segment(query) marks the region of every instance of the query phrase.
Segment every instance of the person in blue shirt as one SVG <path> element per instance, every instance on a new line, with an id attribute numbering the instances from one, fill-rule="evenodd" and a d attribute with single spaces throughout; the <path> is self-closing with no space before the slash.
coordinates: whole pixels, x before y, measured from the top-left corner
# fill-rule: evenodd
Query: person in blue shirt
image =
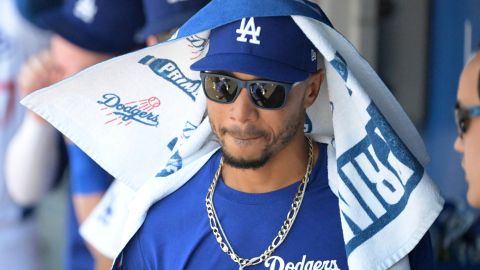
<path id="1" fill-rule="evenodd" d="M 305 110 L 315 102 L 325 75 L 321 56 L 313 45 L 290 17 L 252 17 L 233 22 L 211 30 L 209 50 L 206 56 L 192 65 L 191 70 L 200 71 L 204 93 L 207 98 L 208 119 L 222 148 L 183 186 L 151 207 L 142 226 L 128 243 L 114 264 L 114 269 L 263 269 L 275 270 L 298 269 L 348 269 L 341 224 L 338 199 L 329 188 L 326 145 L 314 142 L 304 134 Z M 432 256 L 428 233 L 409 255 L 411 269 L 432 269 Z"/>

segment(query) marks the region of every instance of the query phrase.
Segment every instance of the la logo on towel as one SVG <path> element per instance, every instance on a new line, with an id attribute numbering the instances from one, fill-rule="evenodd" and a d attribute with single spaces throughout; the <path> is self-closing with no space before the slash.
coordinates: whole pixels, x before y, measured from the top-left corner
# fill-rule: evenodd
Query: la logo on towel
<path id="1" fill-rule="evenodd" d="M 239 29 L 236 29 L 236 33 L 240 34 L 240 36 L 238 36 L 236 40 L 242 42 L 247 42 L 247 41 L 252 44 L 260 44 L 260 42 L 258 39 L 259 35 L 260 37 L 261 27 L 257 27 L 255 26 L 255 22 L 253 17 L 250 17 L 247 23 L 245 25 L 246 19 L 246 18 L 241 19 L 241 24 Z M 246 38 L 247 35 L 250 35 L 251 37 L 248 41 Z"/>

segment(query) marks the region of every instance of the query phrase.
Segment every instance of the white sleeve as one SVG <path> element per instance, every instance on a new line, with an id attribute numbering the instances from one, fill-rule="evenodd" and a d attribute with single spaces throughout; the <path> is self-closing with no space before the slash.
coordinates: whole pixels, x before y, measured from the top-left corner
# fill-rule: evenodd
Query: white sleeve
<path id="1" fill-rule="evenodd" d="M 30 114 L 26 114 L 22 124 L 8 146 L 5 164 L 6 184 L 12 198 L 20 205 L 29 206 L 34 204 L 44 197 L 52 185 L 57 173 L 60 162 L 61 155 L 58 145 L 58 132 L 48 123 L 39 121 Z"/>

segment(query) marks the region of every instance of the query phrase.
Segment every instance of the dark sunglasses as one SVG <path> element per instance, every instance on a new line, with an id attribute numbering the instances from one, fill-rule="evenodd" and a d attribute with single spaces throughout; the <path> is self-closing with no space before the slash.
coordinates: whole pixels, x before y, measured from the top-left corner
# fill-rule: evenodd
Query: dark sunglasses
<path id="1" fill-rule="evenodd" d="M 294 84 L 263 80 L 249 80 L 247 81 L 232 77 L 222 74 L 206 72 L 201 72 L 200 75 L 204 91 L 207 98 L 212 101 L 224 104 L 233 103 L 236 99 L 243 88 L 247 89 L 251 100 L 256 107 L 263 109 L 279 109 L 286 103 L 286 99 L 290 90 L 299 83 L 292 83 Z"/>
<path id="2" fill-rule="evenodd" d="M 455 111 L 455 121 L 457 129 L 457 131 L 460 137 L 462 137 L 464 133 L 466 133 L 470 124 L 470 121 L 472 117 L 476 117 L 480 116 L 480 105 L 476 106 L 468 107 L 463 107 L 457 102 L 455 106 L 454 113 Z"/>

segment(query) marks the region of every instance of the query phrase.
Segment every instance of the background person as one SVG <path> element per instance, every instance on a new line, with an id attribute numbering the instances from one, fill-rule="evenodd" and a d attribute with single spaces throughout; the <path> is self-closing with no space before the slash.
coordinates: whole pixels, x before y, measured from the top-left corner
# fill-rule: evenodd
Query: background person
<path id="1" fill-rule="evenodd" d="M 66 78 L 92 65 L 142 46 L 134 41 L 134 35 L 144 23 L 143 11 L 141 1 L 131 0 L 116 1 L 110 0 L 68 0 L 62 6 L 39 15 L 39 23 L 51 30 L 56 34 L 52 37 L 50 49 L 34 57 L 23 67 L 21 78 L 24 95 Z M 111 262 L 93 249 L 89 252 L 86 247 L 78 232 L 78 224 L 83 222 L 101 198 L 104 192 L 111 183 L 112 177 L 102 169 L 76 146 L 71 143 L 67 143 L 68 156 L 70 168 L 70 190 L 72 195 L 69 210 L 67 214 L 67 232 L 65 254 L 65 269 L 105 269 L 110 267 Z M 30 151 L 24 148 L 25 145 L 48 145 L 44 140 L 51 141 L 53 136 L 44 136 L 40 134 L 30 134 L 26 128 L 24 133 L 19 133 L 9 149 L 9 161 L 11 170 L 9 177 L 11 194 L 33 194 L 34 200 L 38 200 L 48 189 L 49 184 L 45 178 L 37 179 L 35 175 L 19 174 L 22 167 L 34 167 L 45 160 L 49 160 L 50 156 L 30 156 Z M 43 126 L 55 135 L 54 130 L 33 113 L 28 113 L 24 121 L 24 125 Z M 34 182 L 36 188 L 31 189 Z"/>
<path id="2" fill-rule="evenodd" d="M 480 115 L 480 54 L 478 51 L 471 60 L 465 66 L 461 74 L 458 87 L 457 100 L 455 108 L 455 118 L 458 131 L 458 135 L 455 141 L 454 146 L 455 150 L 463 155 L 462 166 L 465 172 L 465 176 L 468 186 L 467 199 L 470 205 L 480 209 L 480 122 L 478 118 Z"/>
<path id="3" fill-rule="evenodd" d="M 209 0 L 187 0 L 179 1 L 157 0 L 143 0 L 143 3 L 146 20 L 145 25 L 137 35 L 138 41 L 145 42 L 147 46 L 150 46 L 166 40 L 186 21 L 201 8 L 209 2 Z"/>
<path id="4" fill-rule="evenodd" d="M 42 270 L 42 252 L 40 248 L 37 218 L 31 205 L 18 204 L 7 191 L 6 184 L 5 160 L 7 147 L 18 128 L 24 114 L 24 108 L 19 103 L 19 87 L 16 79 L 22 63 L 30 56 L 47 47 L 50 36 L 48 32 L 41 30 L 21 16 L 16 8 L 16 1 L 12 0 L 0 1 L 0 210 L 0 269 L 31 270 Z"/>
<path id="5" fill-rule="evenodd" d="M 97 206 L 95 210 L 83 224 L 80 230 L 82 237 L 91 245 L 108 257 L 114 258 L 117 254 L 120 239 L 119 235 L 121 234 L 123 228 L 121 224 L 125 223 L 125 209 L 129 207 L 131 196 L 130 192 L 124 192 L 125 188 L 121 182 L 117 182 L 112 185 L 102 198 L 102 202 Z M 144 42 L 149 46 L 159 43 L 166 40 L 186 21 L 196 12 L 209 1 L 202 0 L 169 1 L 165 0 L 144 0 L 143 4 L 146 20 L 145 24 L 136 36 L 138 42 Z"/>

